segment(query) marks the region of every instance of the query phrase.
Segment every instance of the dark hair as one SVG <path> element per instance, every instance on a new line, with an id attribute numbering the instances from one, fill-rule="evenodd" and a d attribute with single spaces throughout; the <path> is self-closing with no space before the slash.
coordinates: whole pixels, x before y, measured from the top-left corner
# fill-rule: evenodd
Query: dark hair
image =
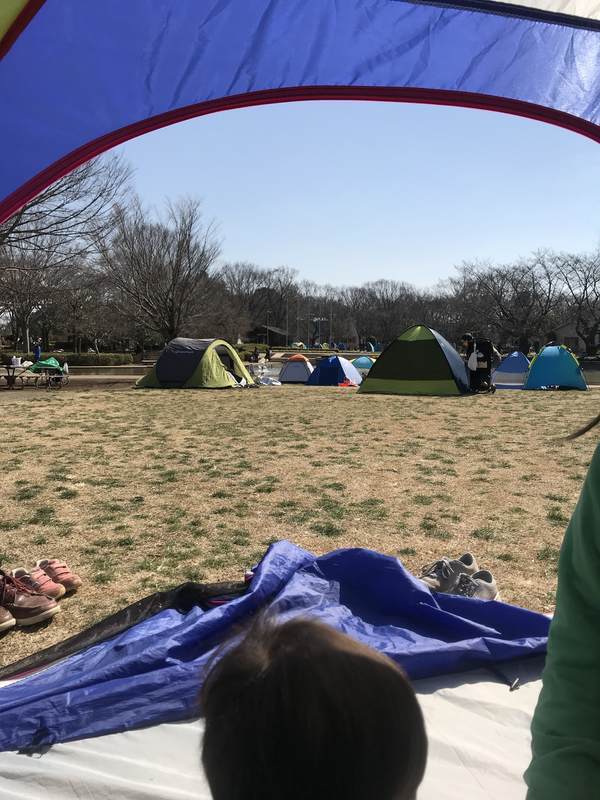
<path id="1" fill-rule="evenodd" d="M 388 800 L 412 800 L 423 777 L 428 749 L 423 719 L 414 691 L 402 671 L 387 657 L 318 622 L 298 619 L 278 625 L 260 618 L 243 638 L 213 667 L 202 689 L 201 700 L 206 723 L 203 744 L 202 760 L 214 800 Z"/>

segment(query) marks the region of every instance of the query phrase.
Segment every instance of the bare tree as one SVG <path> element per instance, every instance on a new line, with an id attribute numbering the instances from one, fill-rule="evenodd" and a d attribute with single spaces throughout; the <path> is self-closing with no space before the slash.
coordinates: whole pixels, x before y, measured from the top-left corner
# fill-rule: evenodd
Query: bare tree
<path id="1" fill-rule="evenodd" d="M 298 293 L 297 274 L 295 270 L 283 266 L 272 269 L 264 269 L 247 262 L 226 263 L 215 275 L 223 284 L 228 296 L 230 309 L 238 315 L 239 321 L 237 327 L 238 332 L 243 328 L 244 322 L 250 328 L 256 328 L 267 323 L 288 329 L 290 316 L 296 309 L 295 303 Z"/>
<path id="2" fill-rule="evenodd" d="M 54 269 L 48 269 L 43 261 L 41 263 L 31 255 L 20 251 L 5 250 L 0 256 L 0 304 L 9 317 L 15 343 L 20 343 L 26 352 L 30 352 L 30 329 L 32 318 L 57 292 L 58 286 Z"/>
<path id="3" fill-rule="evenodd" d="M 113 230 L 110 235 L 98 238 L 99 266 L 114 286 L 117 305 L 141 324 L 145 324 L 167 341 L 182 334 L 202 312 L 202 288 L 207 279 L 208 272 L 218 257 L 220 248 L 215 236 L 214 224 L 203 224 L 199 201 L 187 200 L 168 207 L 163 220 L 151 221 L 138 199 L 128 207 L 117 209 L 113 217 Z"/>
<path id="4" fill-rule="evenodd" d="M 543 335 L 556 321 L 556 316 L 562 300 L 559 282 L 555 273 L 542 254 L 536 254 L 530 259 L 513 265 L 495 266 L 478 263 L 466 263 L 462 265 L 461 271 L 463 279 L 471 279 L 473 288 L 482 296 L 488 318 L 487 323 L 488 331 L 495 328 L 502 339 L 518 343 L 521 350 L 527 351 L 533 337 Z"/>
<path id="5" fill-rule="evenodd" d="M 587 354 L 595 354 L 597 349 L 596 341 L 600 328 L 600 253 L 596 253 L 580 255 L 572 254 L 551 254 L 546 255 L 549 268 L 554 270 L 562 284 L 567 297 L 569 308 L 577 334 L 585 343 Z"/>
<path id="6" fill-rule="evenodd" d="M 229 338 L 263 323 L 263 319 L 255 320 L 256 310 L 253 304 L 253 299 L 257 290 L 264 285 L 263 270 L 250 262 L 236 262 L 223 265 L 216 275 L 221 284 L 224 293 L 220 305 L 219 326 Z"/>
<path id="7" fill-rule="evenodd" d="M 415 317 L 415 301 L 418 295 L 414 287 L 402 282 L 390 280 L 379 280 L 363 286 L 369 294 L 372 310 L 371 331 L 381 341 L 388 342 L 396 336 L 405 328 L 417 321 Z"/>
<path id="8" fill-rule="evenodd" d="M 57 181 L 23 206 L 20 210 L 0 226 L 0 251 L 8 249 L 35 257 L 36 262 L 20 261 L 19 269 L 51 267 L 80 256 L 91 248 L 94 241 L 106 231 L 111 222 L 111 216 L 114 205 L 122 201 L 129 189 L 131 170 L 122 158 L 117 156 L 108 156 L 89 161 Z"/>

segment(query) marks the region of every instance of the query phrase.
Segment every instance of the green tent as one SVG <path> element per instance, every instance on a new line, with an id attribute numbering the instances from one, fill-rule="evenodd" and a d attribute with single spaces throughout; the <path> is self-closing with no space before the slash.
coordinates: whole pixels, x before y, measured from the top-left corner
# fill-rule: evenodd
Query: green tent
<path id="1" fill-rule="evenodd" d="M 223 339 L 200 339 L 176 338 L 167 344 L 151 371 L 138 380 L 136 384 L 136 388 L 196 388 L 215 389 L 254 385 L 254 380 L 245 367 L 235 349 Z"/>
<path id="2" fill-rule="evenodd" d="M 458 353 L 439 333 L 425 326 L 417 325 L 408 329 L 388 345 L 375 362 L 359 389 L 360 393 L 404 394 L 409 395 L 460 395 L 469 391 L 469 381 L 465 365 Z"/>

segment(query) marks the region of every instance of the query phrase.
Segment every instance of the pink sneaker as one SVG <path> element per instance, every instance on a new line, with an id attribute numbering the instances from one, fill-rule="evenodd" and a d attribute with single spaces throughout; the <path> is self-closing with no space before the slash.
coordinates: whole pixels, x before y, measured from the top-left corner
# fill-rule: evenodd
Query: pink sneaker
<path id="1" fill-rule="evenodd" d="M 66 592 L 66 588 L 62 584 L 54 582 L 48 574 L 38 567 L 34 567 L 29 573 L 25 568 L 19 568 L 11 571 L 12 577 L 17 579 L 34 593 L 44 595 L 56 600 L 60 599 Z"/>
<path id="2" fill-rule="evenodd" d="M 72 572 L 66 564 L 58 559 L 44 559 L 37 562 L 35 566 L 47 574 L 51 580 L 55 583 L 61 584 L 65 588 L 66 592 L 75 592 L 82 584 L 82 580 L 79 576 Z"/>
<path id="3" fill-rule="evenodd" d="M 11 615 L 18 626 L 30 626 L 48 620 L 61 611 L 60 607 L 54 599 L 34 593 L 17 579 L 0 570 L 0 606 Z M 7 628 L 11 621 L 9 616 L 5 621 Z"/>

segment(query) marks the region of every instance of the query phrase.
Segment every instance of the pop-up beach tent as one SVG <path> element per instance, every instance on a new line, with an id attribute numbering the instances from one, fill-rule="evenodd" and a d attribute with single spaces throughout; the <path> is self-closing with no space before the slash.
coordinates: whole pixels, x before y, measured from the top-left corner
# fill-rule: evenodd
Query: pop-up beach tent
<path id="1" fill-rule="evenodd" d="M 600 9 L 596 3 L 576 0 L 521 0 L 513 4 L 491 0 L 455 0 L 451 4 L 402 0 L 159 0 L 3 0 L 0 4 L 0 93 L 4 158 L 0 178 L 0 223 L 45 187 L 86 160 L 136 136 L 182 120 L 227 109 L 296 100 L 341 99 L 433 103 L 501 111 L 549 122 L 600 140 Z"/>
<path id="2" fill-rule="evenodd" d="M 519 351 L 514 351 L 505 357 L 496 369 L 492 372 L 492 381 L 497 389 L 523 389 L 529 368 L 529 361 L 525 355 Z"/>
<path id="3" fill-rule="evenodd" d="M 460 395 L 469 391 L 469 381 L 464 363 L 458 353 L 439 333 L 423 325 L 416 325 L 406 330 L 396 339 L 389 344 L 375 362 L 360 388 L 360 393 L 372 393 L 422 395 Z"/>
<path id="4" fill-rule="evenodd" d="M 219 646 L 263 608 L 276 618 L 315 617 L 384 653 L 401 665 L 414 682 L 428 724 L 429 752 L 427 775 L 418 800 L 463 800 L 465 793 L 473 800 L 524 800 L 522 773 L 529 759 L 529 723 L 539 690 L 540 661 L 531 658 L 545 653 L 549 620 L 542 615 L 498 602 L 485 602 L 452 595 L 436 595 L 409 574 L 397 559 L 362 549 L 340 550 L 318 557 L 284 541 L 271 546 L 248 585 L 208 587 L 192 583 L 146 598 L 102 621 L 77 636 L 1 671 L 0 682 L 27 674 L 10 685 L 0 683 L 0 797 L 38 800 L 41 785 L 46 800 L 100 800 L 109 796 L 129 800 L 210 800 L 200 761 L 202 722 L 198 717 L 197 700 L 206 666 Z M 520 679 L 521 690 L 509 692 L 515 677 Z"/>
<path id="5" fill-rule="evenodd" d="M 553 388 L 587 390 L 588 387 L 579 364 L 572 352 L 565 347 L 552 345 L 544 347 L 531 362 L 528 374 L 523 388 L 527 390 Z"/>
<path id="6" fill-rule="evenodd" d="M 372 367 L 375 361 L 367 356 L 359 356 L 352 361 L 353 366 L 360 372 L 364 377 Z"/>
<path id="7" fill-rule="evenodd" d="M 317 363 L 307 382 L 307 385 L 314 386 L 323 386 L 360 385 L 362 381 L 362 376 L 349 360 L 339 356 L 328 356 L 320 359 Z"/>
<path id="8" fill-rule="evenodd" d="M 151 371 L 138 380 L 136 384 L 137 388 L 195 388 L 218 389 L 253 385 L 254 381 L 235 350 L 229 343 L 220 339 L 199 339 L 177 338 L 169 342 L 160 355 Z"/>
<path id="9" fill-rule="evenodd" d="M 300 354 L 295 354 L 289 358 L 287 362 L 282 367 L 279 374 L 279 381 L 282 383 L 306 383 L 308 379 L 313 371 L 313 367 L 306 357 Z"/>

